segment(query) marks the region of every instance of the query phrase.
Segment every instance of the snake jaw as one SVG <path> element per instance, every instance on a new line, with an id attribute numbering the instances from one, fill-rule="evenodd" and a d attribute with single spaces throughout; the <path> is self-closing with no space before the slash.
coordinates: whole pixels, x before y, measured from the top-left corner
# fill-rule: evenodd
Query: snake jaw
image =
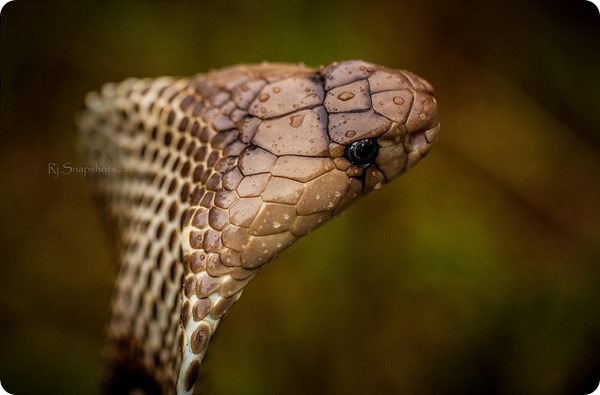
<path id="1" fill-rule="evenodd" d="M 269 64 L 236 66 L 185 79 L 129 79 L 119 84 L 106 84 L 101 93 L 87 96 L 87 108 L 78 122 L 88 164 L 109 165 L 122 171 L 116 174 L 95 174 L 93 188 L 119 229 L 121 269 L 115 286 L 107 350 L 108 377 L 124 378 L 130 371 L 148 378 L 165 393 L 191 394 L 211 337 L 224 316 L 259 269 L 286 248 L 345 209 L 360 196 L 377 189 L 416 164 L 429 151 L 439 132 L 436 104 L 431 84 L 409 72 L 389 69 L 361 61 L 345 61 L 314 70 L 301 65 Z M 107 388 L 122 392 L 131 388 L 113 384 Z"/>

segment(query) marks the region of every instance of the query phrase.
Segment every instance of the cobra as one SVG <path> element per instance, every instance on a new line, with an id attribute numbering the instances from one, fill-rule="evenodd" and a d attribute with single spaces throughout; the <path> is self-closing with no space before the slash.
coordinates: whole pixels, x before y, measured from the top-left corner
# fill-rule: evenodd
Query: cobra
<path id="1" fill-rule="evenodd" d="M 356 60 L 340 62 L 316 69 L 290 64 L 239 65 L 185 78 L 128 79 L 120 83 L 106 83 L 99 93 L 87 94 L 84 110 L 78 119 L 81 148 L 87 164 L 114 170 L 93 173 L 92 194 L 99 202 L 116 240 L 119 269 L 113 293 L 105 354 L 106 368 L 104 387 L 106 394 L 131 392 L 191 394 L 210 341 L 222 319 L 257 272 L 284 249 L 348 207 L 351 203 L 408 170 L 427 154 L 437 138 L 439 127 L 436 102 L 431 85 L 417 75 Z"/>

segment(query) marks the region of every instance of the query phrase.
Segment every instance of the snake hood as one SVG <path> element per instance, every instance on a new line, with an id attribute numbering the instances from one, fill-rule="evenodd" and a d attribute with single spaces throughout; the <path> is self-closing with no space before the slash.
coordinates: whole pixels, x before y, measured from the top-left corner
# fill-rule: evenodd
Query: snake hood
<path id="1" fill-rule="evenodd" d="M 79 119 L 81 145 L 87 164 L 110 167 L 119 171 L 94 174 L 93 191 L 112 219 L 119 242 L 119 271 L 113 295 L 105 358 L 107 363 L 105 389 L 108 393 L 128 391 L 138 388 L 150 393 L 191 393 L 210 340 L 222 318 L 260 268 L 284 249 L 331 218 L 363 194 L 373 191 L 416 164 L 430 149 L 439 131 L 436 102 L 431 85 L 416 75 L 360 61 L 344 61 L 316 69 L 286 64 L 239 65 L 187 78 L 129 79 L 117 84 L 106 84 L 100 92 L 86 96 L 86 109 Z"/>

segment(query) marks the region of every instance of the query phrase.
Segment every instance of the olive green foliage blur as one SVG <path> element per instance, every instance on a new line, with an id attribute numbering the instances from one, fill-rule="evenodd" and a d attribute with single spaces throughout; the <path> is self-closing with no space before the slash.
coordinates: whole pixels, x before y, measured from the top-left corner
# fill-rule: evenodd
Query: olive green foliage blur
<path id="1" fill-rule="evenodd" d="M 587 394 L 600 382 L 600 87 L 599 15 L 586 1 L 529 2 L 525 1 L 236 1 L 200 2 L 122 2 L 19 1 L 9 3 L 1 13 L 1 145 L 0 382 L 7 391 L 17 394 L 93 394 L 99 391 L 105 319 L 116 268 L 112 242 L 86 192 L 85 176 L 53 173 L 52 166 L 79 165 L 73 120 L 86 92 L 131 76 L 189 75 L 226 65 L 264 61 L 303 62 L 314 67 L 337 60 L 358 58 L 391 67 L 409 69 L 433 82 L 439 106 L 443 134 L 431 154 L 409 173 L 366 198 L 332 222 L 295 244 L 261 272 L 230 312 L 211 345 L 198 389 L 213 394 Z"/>

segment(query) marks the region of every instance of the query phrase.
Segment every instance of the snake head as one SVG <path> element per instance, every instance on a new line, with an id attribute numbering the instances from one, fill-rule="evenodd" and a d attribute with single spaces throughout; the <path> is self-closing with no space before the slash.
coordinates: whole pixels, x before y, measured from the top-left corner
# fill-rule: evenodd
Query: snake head
<path id="1" fill-rule="evenodd" d="M 423 79 L 407 71 L 393 70 L 361 61 L 346 61 L 332 64 L 315 71 L 302 70 L 282 79 L 262 86 L 247 109 L 252 123 L 258 125 L 248 143 L 259 150 L 245 153 L 256 157 L 255 162 L 274 164 L 269 170 L 271 178 L 263 192 L 263 201 L 275 201 L 281 198 L 288 204 L 294 204 L 297 216 L 314 215 L 320 219 L 339 212 L 360 196 L 376 189 L 413 166 L 426 155 L 437 138 L 439 127 L 436 102 L 431 85 Z M 274 196 L 275 191 L 279 191 L 282 196 Z M 303 227 L 301 234 L 306 234 L 307 228 Z M 298 199 L 289 198 L 292 192 Z M 314 221 L 315 226 L 323 221 Z"/>

